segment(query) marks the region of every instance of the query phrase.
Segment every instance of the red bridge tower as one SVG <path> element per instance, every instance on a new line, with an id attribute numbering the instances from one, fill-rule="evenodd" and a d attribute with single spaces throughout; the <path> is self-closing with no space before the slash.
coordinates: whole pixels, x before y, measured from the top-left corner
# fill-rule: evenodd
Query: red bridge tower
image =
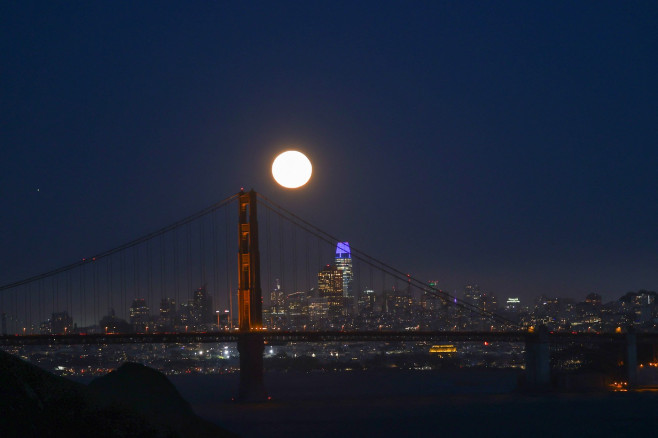
<path id="1" fill-rule="evenodd" d="M 260 260 L 258 240 L 258 232 L 256 191 L 252 190 L 247 193 L 241 191 L 239 197 L 239 218 L 238 287 L 239 331 L 238 350 L 240 354 L 240 375 L 239 398 L 245 401 L 255 401 L 267 399 L 263 379 L 263 363 L 264 341 L 262 333 L 262 295 L 260 281 Z"/>

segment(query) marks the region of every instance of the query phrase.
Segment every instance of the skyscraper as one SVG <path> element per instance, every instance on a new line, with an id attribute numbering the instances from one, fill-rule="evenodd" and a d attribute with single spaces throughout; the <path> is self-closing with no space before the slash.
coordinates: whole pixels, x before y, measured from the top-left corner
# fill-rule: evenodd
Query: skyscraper
<path id="1" fill-rule="evenodd" d="M 205 285 L 194 291 L 194 298 L 192 303 L 194 325 L 209 324 L 213 322 L 212 297 L 207 293 Z"/>
<path id="2" fill-rule="evenodd" d="M 170 330 L 174 327 L 175 323 L 176 309 L 176 302 L 174 298 L 161 298 L 159 325 L 162 330 Z"/>
<path id="3" fill-rule="evenodd" d="M 347 298 L 353 297 L 353 272 L 351 254 L 349 242 L 339 242 L 336 247 L 335 260 L 335 264 L 338 270 L 342 271 L 343 286 L 342 288 L 343 296 Z"/>
<path id="4" fill-rule="evenodd" d="M 50 321 L 52 334 L 64 334 L 71 331 L 72 326 L 73 322 L 71 317 L 67 314 L 69 313 L 65 311 L 64 312 L 52 313 L 52 317 Z"/>
<path id="5" fill-rule="evenodd" d="M 334 316 L 342 314 L 345 312 L 345 301 L 343 290 L 343 286 L 344 282 L 343 277 L 343 272 L 334 265 L 327 265 L 323 270 L 318 273 L 318 284 L 319 298 L 328 300 L 329 313 Z"/>
<path id="6" fill-rule="evenodd" d="M 281 288 L 281 283 L 279 278 L 276 277 L 274 287 L 271 292 L 270 298 L 271 306 L 271 312 L 275 314 L 280 314 L 284 312 L 285 306 L 285 299 L 284 292 Z"/>
<path id="7" fill-rule="evenodd" d="M 364 313 L 370 313 L 374 311 L 375 304 L 376 300 L 376 296 L 373 289 L 366 289 L 361 292 L 358 301 L 358 310 L 359 314 Z"/>
<path id="8" fill-rule="evenodd" d="M 477 284 L 467 284 L 464 289 L 464 300 L 468 303 L 477 307 L 480 307 L 480 301 L 481 295 L 479 287 Z"/>
<path id="9" fill-rule="evenodd" d="M 135 298 L 129 310 L 130 323 L 135 331 L 139 332 L 143 332 L 148 324 L 149 320 L 149 308 L 146 303 L 145 299 L 141 298 Z"/>

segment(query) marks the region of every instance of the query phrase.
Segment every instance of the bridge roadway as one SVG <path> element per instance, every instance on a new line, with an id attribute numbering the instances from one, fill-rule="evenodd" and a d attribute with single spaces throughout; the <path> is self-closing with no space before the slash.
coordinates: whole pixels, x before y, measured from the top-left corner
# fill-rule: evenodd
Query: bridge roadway
<path id="1" fill-rule="evenodd" d="M 266 343 L 279 344 L 293 342 L 421 342 L 425 341 L 438 342 L 523 342 L 536 336 L 536 334 L 523 331 L 489 331 L 485 332 L 467 331 L 280 331 L 263 331 L 247 333 L 251 335 L 260 334 Z M 212 343 L 237 342 L 242 334 L 237 331 L 220 331 L 214 332 L 162 333 L 102 334 L 67 334 L 9 335 L 0 336 L 0 346 L 45 345 L 84 345 L 160 343 Z M 549 344 L 576 342 L 581 343 L 624 342 L 627 336 L 622 333 L 587 333 L 553 332 L 547 334 Z M 658 333 L 637 333 L 637 343 L 658 342 Z"/>

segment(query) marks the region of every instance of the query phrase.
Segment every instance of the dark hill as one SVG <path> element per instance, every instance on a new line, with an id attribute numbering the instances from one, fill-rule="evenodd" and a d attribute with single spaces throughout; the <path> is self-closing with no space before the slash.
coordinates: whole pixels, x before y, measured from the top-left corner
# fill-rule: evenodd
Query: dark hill
<path id="1" fill-rule="evenodd" d="M 226 436 L 232 436 L 226 431 L 211 423 L 204 421 L 195 415 L 188 402 L 184 400 L 167 377 L 158 371 L 137 363 L 125 363 L 115 371 L 93 380 L 88 387 L 105 401 L 114 405 L 125 407 L 141 414 L 161 425 L 166 426 L 178 436 L 201 437 L 217 437 L 219 432 Z"/>
<path id="2" fill-rule="evenodd" d="M 126 365 L 114 376 L 105 376 L 89 387 L 54 375 L 0 350 L 0 434 L 3 438 L 24 437 L 63 437 L 72 438 L 93 436 L 98 438 L 123 437 L 230 437 L 234 435 L 215 425 L 197 417 L 164 375 L 140 365 Z M 140 400 L 148 405 L 148 409 L 135 408 L 131 400 Z M 112 390 L 107 389 L 106 382 L 111 382 Z M 140 384 L 135 384 L 135 379 L 141 380 Z M 125 383 L 130 388 L 122 388 Z"/>
<path id="3" fill-rule="evenodd" d="M 0 428 L 3 432 L 3 436 L 55 436 L 54 425 L 63 432 L 70 431 L 74 424 L 85 421 L 86 408 L 89 401 L 84 385 L 78 384 L 48 373 L 41 369 L 6 353 L 0 351 Z"/>

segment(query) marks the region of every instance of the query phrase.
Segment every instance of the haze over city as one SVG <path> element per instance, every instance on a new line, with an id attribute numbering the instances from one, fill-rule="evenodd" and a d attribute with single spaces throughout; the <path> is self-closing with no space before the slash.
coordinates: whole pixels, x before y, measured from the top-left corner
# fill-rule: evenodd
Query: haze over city
<path id="1" fill-rule="evenodd" d="M 0 283 L 7 283 L 81 259 L 160 228 L 244 188 L 254 188 L 302 217 L 416 278 L 436 280 L 442 289 L 461 292 L 468 282 L 502 297 L 517 296 L 526 302 L 541 294 L 579 299 L 595 291 L 607 302 L 629 291 L 658 288 L 658 236 L 654 221 L 658 211 L 655 165 L 658 161 L 656 7 L 652 2 L 624 4 L 618 2 L 529 4 L 419 3 L 411 6 L 393 2 L 312 4 L 128 3 L 59 4 L 28 2 L 1 5 L 0 60 L 5 67 L 0 87 L 2 112 L 0 194 L 3 200 Z M 313 176 L 307 186 L 291 192 L 272 181 L 270 166 L 276 154 L 290 147 L 305 152 L 313 163 Z"/>

